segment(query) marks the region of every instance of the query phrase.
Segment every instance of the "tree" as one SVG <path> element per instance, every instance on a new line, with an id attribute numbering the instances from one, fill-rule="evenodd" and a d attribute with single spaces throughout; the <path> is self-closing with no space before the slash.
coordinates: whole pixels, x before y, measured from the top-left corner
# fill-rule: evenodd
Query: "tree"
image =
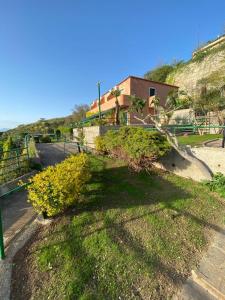
<path id="1" fill-rule="evenodd" d="M 90 110 L 89 106 L 85 104 L 80 104 L 82 105 L 75 105 L 73 110 L 72 113 L 72 121 L 75 122 L 79 122 L 83 119 L 86 118 L 86 112 Z"/>
<path id="2" fill-rule="evenodd" d="M 116 125 L 119 125 L 120 123 L 119 117 L 120 107 L 119 103 L 118 98 L 121 94 L 121 91 L 123 90 L 119 90 L 118 88 L 116 89 L 112 89 L 110 93 L 110 94 L 116 98 L 115 105 L 116 105 L 115 112 L 115 121 Z"/>
<path id="3" fill-rule="evenodd" d="M 180 146 L 176 137 L 175 134 L 171 133 L 166 127 L 161 125 L 159 114 L 151 115 L 153 114 L 149 114 L 143 118 L 138 118 L 140 117 L 134 116 L 134 117 L 145 125 L 147 125 L 146 121 L 149 119 L 151 120 L 157 130 L 157 131 L 166 136 L 167 140 L 172 147 L 185 159 L 199 167 L 199 168 L 205 176 L 209 181 L 212 177 L 212 173 L 206 165 L 191 153 L 190 153 L 189 149 L 185 146 Z M 161 113 L 160 111 L 161 116 L 162 116 L 169 121 L 169 118 L 172 116 L 173 112 L 186 106 L 187 106 L 187 101 L 191 101 L 188 97 L 183 99 L 179 97 L 178 98 L 178 94 L 177 93 L 177 98 L 175 95 L 170 95 L 167 100 L 167 104 L 165 107 L 161 107 Z"/>
<path id="4" fill-rule="evenodd" d="M 56 128 L 55 133 L 57 141 L 60 140 L 61 136 L 61 132 L 58 128 L 57 130 Z"/>
<path id="5" fill-rule="evenodd" d="M 194 104 L 194 106 L 195 110 L 199 111 L 200 110 L 206 116 L 208 112 L 213 112 L 216 114 L 218 121 L 220 125 L 223 125 L 224 121 L 223 111 L 225 108 L 225 96 L 224 89 L 225 91 L 224 85 L 219 88 L 210 88 L 209 90 L 205 84 L 204 86 L 202 86 L 200 95 L 197 98 Z"/>
<path id="6" fill-rule="evenodd" d="M 143 111 L 143 110 L 146 104 L 147 100 L 136 96 L 137 95 L 133 95 L 129 96 L 130 105 L 131 111 L 136 111 L 134 112 L 141 113 L 142 115 Z"/>

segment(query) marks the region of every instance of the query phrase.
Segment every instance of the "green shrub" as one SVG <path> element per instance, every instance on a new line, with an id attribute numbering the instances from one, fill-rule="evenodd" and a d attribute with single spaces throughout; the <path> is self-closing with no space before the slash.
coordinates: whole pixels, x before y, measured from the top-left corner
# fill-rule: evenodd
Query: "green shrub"
<path id="1" fill-rule="evenodd" d="M 55 166 L 50 166 L 40 173 L 36 174 L 30 181 L 32 184 L 28 186 L 28 199 L 38 213 L 44 213 L 48 216 L 53 216 L 59 213 L 64 211 L 69 207 L 81 200 L 81 195 L 85 189 L 86 183 L 90 178 L 89 157 L 85 154 L 78 155 L 72 156 L 60 163 Z"/>
<path id="2" fill-rule="evenodd" d="M 41 140 L 41 143 L 51 143 L 51 137 L 47 135 L 43 135 L 45 136 L 42 136 L 40 140 Z"/>
<path id="3" fill-rule="evenodd" d="M 29 156 L 30 158 L 34 158 L 37 157 L 37 153 L 36 144 L 34 139 L 33 137 L 31 138 L 30 139 L 28 143 L 28 150 Z"/>
<path id="4" fill-rule="evenodd" d="M 156 69 L 151 70 L 144 75 L 144 76 L 146 79 L 161 82 L 166 82 L 166 79 L 170 73 L 174 70 L 174 67 L 171 65 L 166 65 L 168 64 L 158 67 L 154 68 Z"/>
<path id="5" fill-rule="evenodd" d="M 103 154 L 107 153 L 115 157 L 121 158 L 126 160 L 130 166 L 137 171 L 139 171 L 142 169 L 148 169 L 152 164 L 155 161 L 169 151 L 170 147 L 165 137 L 157 132 L 149 132 L 142 128 L 130 127 L 123 127 L 116 131 L 109 130 L 103 137 L 99 137 L 95 140 L 96 150 Z"/>
<path id="6" fill-rule="evenodd" d="M 208 55 L 208 51 L 200 51 L 196 53 L 193 59 L 193 62 L 195 62 L 199 63 L 204 60 L 204 58 Z"/>
<path id="7" fill-rule="evenodd" d="M 225 197 L 225 176 L 221 173 L 216 173 L 213 177 L 211 181 L 207 181 L 205 184 L 209 187 L 211 191 L 215 191 L 219 193 L 221 196 Z"/>
<path id="8" fill-rule="evenodd" d="M 96 149 L 98 153 L 102 154 L 106 154 L 107 152 L 107 151 L 104 140 L 102 136 L 97 136 L 95 139 L 95 149 Z"/>

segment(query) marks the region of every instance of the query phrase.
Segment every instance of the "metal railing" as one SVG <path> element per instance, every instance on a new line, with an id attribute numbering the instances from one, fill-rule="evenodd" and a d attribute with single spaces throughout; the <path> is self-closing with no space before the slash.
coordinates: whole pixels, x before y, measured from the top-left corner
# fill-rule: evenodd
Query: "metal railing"
<path id="1" fill-rule="evenodd" d="M 13 149 L 9 151 L 4 151 L 0 153 L 0 184 L 2 184 L 6 182 L 22 175 L 28 171 L 29 169 L 29 154 L 28 147 L 22 147 L 24 148 L 19 148 Z"/>
<path id="2" fill-rule="evenodd" d="M 179 125 L 162 125 L 162 128 L 166 128 L 167 129 L 171 132 L 175 134 L 184 133 L 191 133 L 195 134 L 198 133 L 199 128 L 201 130 L 209 131 L 212 129 L 219 129 L 221 132 L 224 128 L 225 130 L 225 126 L 219 125 L 202 125 L 186 124 L 183 124 Z M 157 131 L 156 127 L 152 124 L 145 125 L 141 124 L 137 124 L 133 125 L 126 125 L 129 127 L 141 127 L 148 131 Z M 115 131 L 119 130 L 120 126 L 116 127 L 113 127 L 112 125 L 112 130 L 116 130 Z"/>
<path id="3" fill-rule="evenodd" d="M 9 151 L 1 151 L 0 154 L 0 184 L 3 184 L 25 173 L 29 170 L 29 154 L 28 147 L 23 147 L 25 148 L 19 148 L 13 149 Z M 1 206 L 0 208 L 0 259 L 4 259 L 5 257 L 4 245 L 3 232 L 2 219 Z M 0 196 L 0 199 L 25 187 L 26 184 L 22 185 L 24 186 L 19 186 L 14 188 Z"/>

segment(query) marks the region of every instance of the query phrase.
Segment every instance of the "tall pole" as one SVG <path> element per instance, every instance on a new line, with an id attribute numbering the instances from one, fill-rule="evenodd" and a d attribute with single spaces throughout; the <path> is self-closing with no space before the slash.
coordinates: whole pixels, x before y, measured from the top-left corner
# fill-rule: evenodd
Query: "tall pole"
<path id="1" fill-rule="evenodd" d="M 97 84 L 98 88 L 98 102 L 99 116 L 99 120 L 101 120 L 101 109 L 100 104 L 101 106 L 100 102 L 101 100 L 100 97 L 101 99 L 100 90 L 100 86 L 101 82 L 99 80 Z"/>

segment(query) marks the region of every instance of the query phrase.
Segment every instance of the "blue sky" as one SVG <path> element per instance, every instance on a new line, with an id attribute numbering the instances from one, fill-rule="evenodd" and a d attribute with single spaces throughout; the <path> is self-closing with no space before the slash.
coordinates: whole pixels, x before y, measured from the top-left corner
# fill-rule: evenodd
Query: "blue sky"
<path id="1" fill-rule="evenodd" d="M 145 0 L 134 1 L 122 0 L 118 1 L 94 0 L 10 0 L 4 1 L 0 0 L 0 127 L 12 127 L 19 124 L 35 121 L 41 118 L 48 118 L 68 115 L 75 104 L 89 103 L 98 96 L 96 84 L 98 80 L 102 80 L 102 93 L 109 89 L 126 76 L 131 75 L 141 76 L 150 69 L 162 63 L 168 63 L 176 59 L 188 59 L 199 41 L 204 42 L 214 38 L 225 31 L 225 0 L 219 0 L 167 0 L 159 0 L 155 1 Z"/>

